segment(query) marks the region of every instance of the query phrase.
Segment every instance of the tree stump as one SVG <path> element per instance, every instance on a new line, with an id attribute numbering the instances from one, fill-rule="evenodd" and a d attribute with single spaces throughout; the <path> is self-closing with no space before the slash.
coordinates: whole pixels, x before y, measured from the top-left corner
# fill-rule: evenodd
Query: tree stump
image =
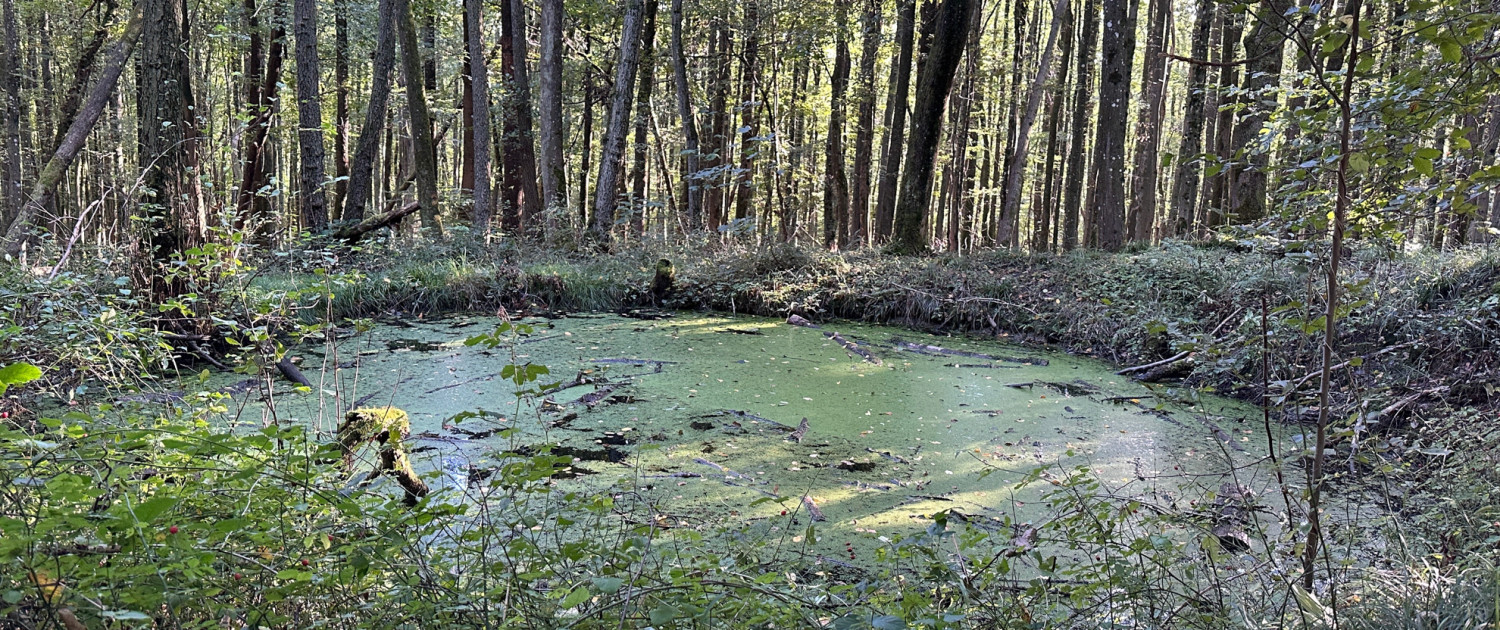
<path id="1" fill-rule="evenodd" d="M 394 407 L 362 408 L 350 410 L 338 430 L 338 440 L 343 452 L 343 467 L 352 475 L 355 455 L 361 445 L 367 442 L 374 442 L 380 445 L 378 468 L 366 478 L 364 483 L 368 483 L 377 475 L 383 474 L 392 476 L 405 491 L 404 502 L 408 505 L 415 505 L 418 499 L 430 493 L 428 487 L 416 474 L 411 466 L 402 442 L 408 435 L 411 427 L 407 412 Z"/>

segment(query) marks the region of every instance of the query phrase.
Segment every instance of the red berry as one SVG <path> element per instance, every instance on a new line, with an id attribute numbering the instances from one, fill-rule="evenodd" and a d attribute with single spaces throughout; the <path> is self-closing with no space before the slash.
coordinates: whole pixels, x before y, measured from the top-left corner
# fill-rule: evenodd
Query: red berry
<path id="1" fill-rule="evenodd" d="M 310 564 L 309 560 L 305 559 L 302 559 L 300 563 L 304 566 L 308 566 Z"/>
<path id="2" fill-rule="evenodd" d="M 781 515 L 786 515 L 787 513 L 787 511 L 786 510 L 782 510 L 781 513 Z"/>
<path id="3" fill-rule="evenodd" d="M 173 525 L 175 526 L 170 526 L 168 530 L 170 534 L 177 534 L 179 530 L 178 526 Z"/>
<path id="4" fill-rule="evenodd" d="M 242 574 L 237 572 L 233 574 L 233 579 L 238 580 L 242 579 Z"/>
<path id="5" fill-rule="evenodd" d="M 330 534 L 327 537 L 327 538 L 331 543 L 334 539 L 334 536 Z"/>
<path id="6" fill-rule="evenodd" d="M 0 412 L 0 419 L 8 419 L 9 417 L 9 413 L 7 412 Z"/>

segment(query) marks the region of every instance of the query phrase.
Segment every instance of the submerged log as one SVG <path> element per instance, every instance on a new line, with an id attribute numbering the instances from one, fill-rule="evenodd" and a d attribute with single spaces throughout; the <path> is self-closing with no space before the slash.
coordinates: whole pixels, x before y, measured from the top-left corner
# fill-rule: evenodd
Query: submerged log
<path id="1" fill-rule="evenodd" d="M 921 354 L 932 355 L 958 356 L 962 357 L 1039 366 L 1046 366 L 1050 364 L 1046 359 L 1029 357 L 1011 357 L 951 349 L 933 345 L 908 342 L 899 337 L 891 337 L 891 343 L 901 349 Z M 1001 367 L 989 365 L 960 365 L 957 367 Z"/>
<path id="2" fill-rule="evenodd" d="M 380 445 L 378 469 L 363 481 L 366 485 L 377 475 L 388 475 L 395 479 L 405 492 L 404 503 L 409 506 L 417 504 L 418 499 L 429 494 L 429 489 L 412 468 L 402 442 L 410 433 L 410 421 L 407 412 L 394 407 L 353 409 L 347 413 L 337 432 L 338 441 L 343 452 L 343 464 L 346 472 L 352 472 L 355 453 L 363 442 L 374 442 Z"/>
<path id="3" fill-rule="evenodd" d="M 824 336 L 840 344 L 847 351 L 861 357 L 866 361 L 876 365 L 883 365 L 883 361 L 872 353 L 860 347 L 855 343 L 848 340 L 838 333 L 829 331 L 824 333 Z"/>
<path id="4" fill-rule="evenodd" d="M 300 370 L 291 360 L 290 357 L 283 357 L 276 365 L 277 369 L 289 380 L 300 385 L 313 388 L 312 384 Z"/>
<path id="5" fill-rule="evenodd" d="M 810 496 L 802 495 L 802 502 L 808 513 L 811 521 L 818 522 L 827 521 L 826 517 L 820 508 L 816 504 Z"/>
<path id="6" fill-rule="evenodd" d="M 786 323 L 790 325 L 811 328 L 819 328 L 819 326 L 799 315 L 792 314 L 787 317 Z"/>

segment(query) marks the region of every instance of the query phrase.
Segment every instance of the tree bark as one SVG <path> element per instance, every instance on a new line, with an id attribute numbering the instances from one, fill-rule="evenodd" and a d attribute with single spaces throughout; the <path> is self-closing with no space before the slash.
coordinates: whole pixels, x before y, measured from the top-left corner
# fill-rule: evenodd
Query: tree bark
<path id="1" fill-rule="evenodd" d="M 922 224 L 930 199 L 935 157 L 942 130 L 942 117 L 946 100 L 967 41 L 966 32 L 971 14 L 978 0 L 943 0 L 936 16 L 932 49 L 927 56 L 918 81 L 916 102 L 913 110 L 911 136 L 895 212 L 892 250 L 897 253 L 912 254 L 927 250 L 922 233 Z"/>
<path id="2" fill-rule="evenodd" d="M 481 236 L 488 235 L 493 209 L 490 174 L 491 138 L 489 84 L 482 25 L 482 0 L 464 0 L 466 35 L 472 97 L 470 126 L 472 130 L 472 185 L 473 219 L 475 231 Z"/>
<path id="3" fill-rule="evenodd" d="M 70 166 L 82 149 L 92 129 L 104 112 L 142 32 L 141 10 L 136 9 L 120 38 L 110 46 L 97 80 L 90 89 L 81 107 L 71 121 L 52 157 L 42 169 L 32 187 L 28 200 L 9 225 L 4 237 L 4 253 L 12 257 L 17 256 L 26 240 L 30 222 L 49 205 L 58 185 L 62 182 Z"/>
<path id="4" fill-rule="evenodd" d="M 1002 246 L 1015 246 L 1018 242 L 1018 235 L 1014 230 L 1019 218 L 1020 202 L 1023 190 L 1026 161 L 1029 150 L 1030 133 L 1038 114 L 1040 104 L 1050 78 L 1057 41 L 1064 22 L 1069 21 L 1070 0 L 1057 0 L 1053 8 L 1053 15 L 1046 44 L 1042 51 L 1036 76 L 1028 92 L 1025 109 L 1019 120 L 1017 134 L 1007 162 L 1013 166 L 1008 173 L 1001 214 L 998 220 L 998 230 L 997 243 Z"/>
<path id="5" fill-rule="evenodd" d="M 728 146 L 728 128 L 729 114 L 727 104 L 730 76 L 730 35 L 726 25 L 719 23 L 715 25 L 715 69 L 710 90 L 710 133 L 705 151 L 708 155 L 703 166 L 707 174 L 702 185 L 705 189 L 705 212 L 708 229 L 717 229 L 724 221 L 724 196 L 722 186 L 722 178 Z"/>
<path id="6" fill-rule="evenodd" d="M 875 69 L 881 43 L 881 0 L 865 0 L 864 13 L 861 20 L 863 36 L 856 94 L 858 103 L 855 126 L 853 177 L 850 206 L 849 240 L 854 246 L 861 247 L 866 244 L 869 231 L 867 227 L 871 194 L 871 176 L 873 145 L 875 129 L 874 121 L 876 104 Z"/>
<path id="7" fill-rule="evenodd" d="M 672 0 L 672 23 L 671 48 L 677 108 L 682 123 L 684 139 L 682 183 L 683 181 L 687 229 L 695 232 L 702 227 L 702 186 L 694 180 L 699 170 L 699 140 L 695 114 L 691 105 L 691 95 L 688 82 L 682 34 L 683 26 L 683 0 Z"/>
<path id="8" fill-rule="evenodd" d="M 260 85 L 254 90 L 252 99 L 248 102 L 250 118 L 246 126 L 244 137 L 241 184 L 237 194 L 236 213 L 236 227 L 248 227 L 255 235 L 255 240 L 264 244 L 275 233 L 277 217 L 272 215 L 268 198 L 260 192 L 268 185 L 266 146 L 274 113 L 282 66 L 285 55 L 286 33 L 279 5 L 272 10 L 275 23 L 270 34 L 271 42 L 266 58 Z"/>
<path id="9" fill-rule="evenodd" d="M 1103 57 L 1100 90 L 1100 104 L 1095 151 L 1095 164 L 1097 200 L 1095 213 L 1098 247 L 1108 251 L 1118 251 L 1124 245 L 1125 229 L 1125 208 L 1124 163 L 1131 75 L 1134 47 L 1134 23 L 1126 2 L 1110 0 L 1104 3 L 1104 26 L 1101 47 Z"/>
<path id="10" fill-rule="evenodd" d="M 562 103 L 563 47 L 563 27 L 565 12 L 563 0 L 542 0 L 540 20 L 540 64 L 538 69 L 540 98 L 540 143 L 541 154 L 540 177 L 542 204 L 552 212 L 559 212 L 567 206 L 566 173 L 564 154 L 564 123 Z"/>
<path id="11" fill-rule="evenodd" d="M 1233 130 L 1231 155 L 1244 154 L 1243 165 L 1231 168 L 1234 191 L 1232 216 L 1239 222 L 1255 221 L 1265 217 L 1267 206 L 1267 168 L 1270 146 L 1252 147 L 1252 143 L 1258 139 L 1271 111 L 1276 108 L 1279 94 L 1277 90 L 1283 65 L 1285 34 L 1293 26 L 1287 23 L 1285 15 L 1292 5 L 1290 0 L 1261 0 L 1255 25 L 1244 39 L 1246 67 L 1241 89 L 1244 99 L 1254 99 L 1243 112 Z"/>
<path id="12" fill-rule="evenodd" d="M 347 196 L 350 172 L 349 155 L 349 55 L 348 0 L 334 0 L 335 14 L 335 86 L 336 90 L 334 156 L 335 175 L 334 196 L 332 203 L 332 218 L 336 220 L 342 219 L 345 200 Z"/>
<path id="13" fill-rule="evenodd" d="M 404 0 L 378 0 L 379 13 L 372 68 L 372 82 L 364 120 L 350 167 L 347 194 L 341 219 L 347 221 L 361 221 L 365 215 L 365 209 L 370 200 L 373 183 L 374 162 L 387 116 L 391 73 L 395 59 L 395 25 L 397 8 L 404 8 Z"/>
<path id="14" fill-rule="evenodd" d="M 1171 216 L 1165 227 L 1165 235 L 1170 236 L 1189 234 L 1192 228 L 1199 191 L 1204 129 L 1207 115 L 1205 95 L 1208 67 L 1202 64 L 1191 64 L 1188 69 L 1187 92 L 1180 141 L 1175 160 L 1175 172 L 1171 198 Z M 1214 7 L 1209 2 L 1199 2 L 1197 8 L 1190 52 L 1194 59 L 1207 59 Z"/>
<path id="15" fill-rule="evenodd" d="M 294 27 L 296 39 L 297 87 L 299 123 L 300 167 L 300 209 L 303 227 L 316 232 L 324 230 L 328 222 L 325 192 L 323 188 L 325 152 L 322 127 L 321 76 L 318 54 L 317 27 L 317 0 L 294 0 Z"/>
<path id="16" fill-rule="evenodd" d="M 836 252 L 848 242 L 846 217 L 849 210 L 849 191 L 844 159 L 844 136 L 846 99 L 851 63 L 843 9 L 839 9 L 839 22 L 835 28 L 836 48 L 835 59 L 830 80 L 831 96 L 825 153 L 823 212 L 824 247 Z"/>
<path id="17" fill-rule="evenodd" d="M 505 33 L 501 41 L 502 49 L 508 53 L 503 56 L 504 71 L 511 88 L 507 100 L 506 132 L 502 150 L 505 163 L 503 184 L 505 197 L 512 205 L 511 213 L 517 213 L 518 223 L 509 227 L 523 230 L 530 234 L 539 234 L 542 203 L 538 188 L 537 167 L 535 153 L 534 130 L 527 65 L 528 54 L 523 0 L 503 0 L 501 4 Z"/>
<path id="18" fill-rule="evenodd" d="M 422 227 L 439 236 L 443 232 L 437 204 L 437 173 L 433 129 L 423 86 L 422 56 L 410 4 L 407 0 L 395 0 L 401 5 L 398 10 L 400 36 L 410 129 L 420 217 Z"/>
<path id="19" fill-rule="evenodd" d="M 1153 241 L 1157 209 L 1157 190 L 1159 179 L 1159 152 L 1166 80 L 1165 58 L 1163 54 L 1172 0 L 1149 0 L 1147 40 L 1141 73 L 1143 96 L 1137 113 L 1136 128 L 1136 150 L 1132 175 L 1131 199 L 1127 215 L 1127 238 L 1132 241 Z"/>
<path id="20" fill-rule="evenodd" d="M 641 62 L 636 97 L 632 165 L 630 175 L 631 185 L 630 208 L 630 230 L 632 235 L 638 238 L 644 234 L 644 216 L 648 205 L 646 197 L 646 179 L 649 153 L 648 126 L 654 81 L 656 24 L 658 8 L 658 0 L 646 0 L 642 43 Z"/>
<path id="21" fill-rule="evenodd" d="M 22 104 L 20 78 L 22 74 L 15 0 L 3 0 L 4 44 L 3 58 L 0 58 L 0 85 L 3 89 L 4 104 L 3 108 L 4 128 L 4 190 L 0 197 L 4 203 L 4 217 L 10 218 L 25 201 L 22 196 L 21 129 Z"/>
<path id="22" fill-rule="evenodd" d="M 759 108 L 755 105 L 754 96 L 755 86 L 759 78 L 759 11 L 758 0 L 744 0 L 745 14 L 745 42 L 741 59 L 741 93 L 739 106 L 741 114 L 740 164 L 736 178 L 737 184 L 735 191 L 735 220 L 743 220 L 750 217 L 749 209 L 754 193 L 754 159 L 759 153 L 755 147 L 759 135 L 758 124 Z"/>
<path id="23" fill-rule="evenodd" d="M 886 110 L 886 128 L 882 144 L 882 157 L 879 173 L 879 186 L 874 214 L 874 236 L 876 242 L 884 242 L 891 234 L 906 124 L 906 108 L 909 90 L 915 25 L 915 0 L 899 0 L 896 36 L 897 53 L 892 62 Z"/>
<path id="24" fill-rule="evenodd" d="M 620 180 L 626 134 L 632 105 L 631 88 L 635 83 L 638 68 L 644 7 L 643 0 L 630 0 L 624 15 L 620 51 L 616 65 L 610 106 L 594 195 L 593 221 L 590 231 L 590 239 L 602 246 L 608 246 L 611 230 L 614 224 L 617 201 L 616 193 Z"/>
<path id="25" fill-rule="evenodd" d="M 186 289 L 185 282 L 166 273 L 173 256 L 196 244 L 201 238 L 198 213 L 202 201 L 192 143 L 196 142 L 196 121 L 191 114 L 192 97 L 187 53 L 189 40 L 185 25 L 187 12 L 184 0 L 142 0 L 142 48 L 137 78 L 138 156 L 143 193 L 135 216 L 139 217 L 146 253 L 143 262 L 150 266 L 137 269 L 137 277 L 153 299 L 163 301 L 182 294 Z"/>
<path id="26" fill-rule="evenodd" d="M 1084 6 L 1082 29 L 1080 36 L 1071 122 L 1071 136 L 1067 169 L 1067 177 L 1062 208 L 1061 247 L 1062 251 L 1071 251 L 1077 247 L 1084 186 L 1092 179 L 1090 175 L 1093 169 L 1086 167 L 1090 117 L 1093 109 L 1091 98 L 1095 48 L 1098 37 L 1099 11 L 1097 0 L 1081 0 Z"/>
<path id="27" fill-rule="evenodd" d="M 1052 219 L 1058 210 L 1059 174 L 1056 169 L 1059 131 L 1064 114 L 1065 90 L 1073 62 L 1074 18 L 1071 11 L 1071 0 L 1062 0 L 1069 3 L 1062 29 L 1062 57 L 1059 63 L 1060 75 L 1051 92 L 1051 105 L 1049 109 L 1046 157 L 1044 172 L 1043 206 L 1040 212 L 1033 212 L 1034 226 L 1031 250 L 1037 252 L 1052 251 L 1053 235 L 1057 230 L 1057 222 Z"/>

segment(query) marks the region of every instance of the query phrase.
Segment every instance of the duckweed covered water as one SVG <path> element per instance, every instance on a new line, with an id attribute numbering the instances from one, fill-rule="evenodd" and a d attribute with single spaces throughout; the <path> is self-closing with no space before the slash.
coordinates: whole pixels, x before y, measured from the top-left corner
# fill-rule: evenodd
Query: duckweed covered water
<path id="1" fill-rule="evenodd" d="M 385 324 L 333 346 L 294 348 L 316 392 L 296 393 L 279 381 L 272 406 L 243 395 L 232 413 L 239 422 L 299 423 L 330 432 L 349 406 L 395 405 L 411 413 L 413 459 L 419 470 L 442 470 L 435 486 L 479 484 L 510 453 L 536 453 L 545 445 L 574 458 L 573 475 L 555 480 L 560 488 L 613 493 L 622 518 L 674 528 L 753 523 L 795 542 L 820 511 L 819 531 L 838 541 L 920 531 L 937 511 L 952 510 L 978 523 L 1022 523 L 1044 517 L 1045 477 L 1018 484 L 1039 467 L 1090 467 L 1111 497 L 1134 497 L 1167 506 L 1208 498 L 1231 480 L 1269 496 L 1269 469 L 1256 465 L 1267 445 L 1258 410 L 1210 396 L 1192 405 L 1171 403 L 1100 362 L 966 338 L 938 337 L 887 327 L 835 324 L 813 329 L 762 318 L 680 313 L 666 320 L 646 321 L 605 314 L 525 320 L 534 329 L 515 343 L 493 348 L 464 345 L 465 338 L 494 330 L 501 320 L 481 317 Z M 544 364 L 551 370 L 540 382 L 593 382 L 522 400 L 500 372 L 510 363 Z M 455 422 L 453 417 L 472 410 L 489 413 Z M 880 362 L 852 353 L 841 340 Z"/>

